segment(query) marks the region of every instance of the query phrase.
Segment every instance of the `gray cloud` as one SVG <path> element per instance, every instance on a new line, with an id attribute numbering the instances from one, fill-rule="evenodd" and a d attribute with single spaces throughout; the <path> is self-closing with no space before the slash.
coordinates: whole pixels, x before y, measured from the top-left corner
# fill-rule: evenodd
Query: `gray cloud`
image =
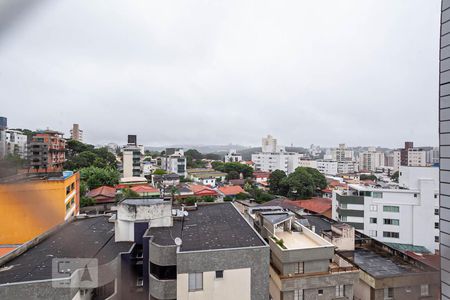
<path id="1" fill-rule="evenodd" d="M 373 145 L 400 146 L 404 140 L 413 140 L 420 145 L 437 145 L 439 14 L 440 0 L 306 1 L 203 1 L 175 2 L 171 1 L 65 0 L 46 0 L 13 27 L 0 39 L 0 76 L 1 114 L 9 118 L 10 127 L 44 128 L 49 127 L 67 132 L 74 122 L 80 123 L 90 143 L 125 142 L 126 134 L 137 133 L 140 142 L 150 145 L 171 144 L 259 144 L 260 137 L 270 132 L 284 144 L 307 145 L 311 144 L 332 145 L 342 142 L 352 145 Z"/>

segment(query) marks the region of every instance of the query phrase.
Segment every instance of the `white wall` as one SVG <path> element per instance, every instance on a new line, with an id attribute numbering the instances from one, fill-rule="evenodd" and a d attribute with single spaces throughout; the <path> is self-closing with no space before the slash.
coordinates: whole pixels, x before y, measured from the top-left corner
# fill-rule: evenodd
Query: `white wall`
<path id="1" fill-rule="evenodd" d="M 215 271 L 203 273 L 203 290 L 194 292 L 189 292 L 188 277 L 186 273 L 177 275 L 177 300 L 227 300 L 232 299 L 247 300 L 251 299 L 251 268 L 244 268 L 242 269 L 224 270 L 224 274 L 223 278 L 215 279 Z"/>

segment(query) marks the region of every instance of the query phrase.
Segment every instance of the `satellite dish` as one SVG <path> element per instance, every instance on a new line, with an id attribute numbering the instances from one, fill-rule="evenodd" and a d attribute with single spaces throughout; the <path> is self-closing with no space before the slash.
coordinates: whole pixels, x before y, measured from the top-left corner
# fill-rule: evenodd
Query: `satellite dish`
<path id="1" fill-rule="evenodd" d="M 181 246 L 182 245 L 182 241 L 181 238 L 177 237 L 176 237 L 174 241 L 177 246 Z"/>

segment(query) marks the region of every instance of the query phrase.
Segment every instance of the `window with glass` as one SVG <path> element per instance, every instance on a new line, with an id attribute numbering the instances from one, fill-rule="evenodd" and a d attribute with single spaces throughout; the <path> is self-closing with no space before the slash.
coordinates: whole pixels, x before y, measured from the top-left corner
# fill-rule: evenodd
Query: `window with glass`
<path id="1" fill-rule="evenodd" d="M 203 273 L 189 273 L 188 277 L 189 285 L 189 292 L 200 291 L 198 290 L 203 290 Z"/>
<path id="2" fill-rule="evenodd" d="M 393 295 L 394 293 L 393 288 L 384 288 L 384 299 L 387 300 L 393 299 Z"/>
<path id="3" fill-rule="evenodd" d="M 435 209 L 434 212 L 435 215 L 439 215 L 439 209 Z"/>
<path id="4" fill-rule="evenodd" d="M 429 286 L 428 284 L 425 284 L 421 285 L 421 296 L 429 296 Z"/>
<path id="5" fill-rule="evenodd" d="M 336 297 L 344 297 L 345 295 L 345 286 L 343 285 L 337 285 L 336 288 Z"/>
<path id="6" fill-rule="evenodd" d="M 384 224 L 387 225 L 397 225 L 398 227 L 399 223 L 399 220 L 397 219 L 384 219 Z"/>
<path id="7" fill-rule="evenodd" d="M 224 277 L 224 272 L 223 270 L 219 270 L 215 272 L 216 274 L 216 279 L 220 279 Z"/>
<path id="8" fill-rule="evenodd" d="M 399 211 L 399 206 L 383 206 L 383 211 L 386 212 L 394 212 L 398 213 Z"/>
<path id="9" fill-rule="evenodd" d="M 381 192 L 373 192 L 373 198 L 383 198 L 383 193 Z"/>
<path id="10" fill-rule="evenodd" d="M 303 274 L 304 272 L 304 262 L 299 262 L 295 263 L 295 274 Z"/>
<path id="11" fill-rule="evenodd" d="M 379 209 L 376 209 L 379 207 L 376 205 L 370 205 L 369 210 L 373 212 L 375 212 Z"/>
<path id="12" fill-rule="evenodd" d="M 298 290 L 294 290 L 294 300 L 301 300 L 305 299 L 303 297 L 303 290 L 299 289 Z"/>
<path id="13" fill-rule="evenodd" d="M 399 233 L 397 232 L 390 232 L 384 231 L 383 233 L 383 237 L 388 238 L 399 238 Z"/>
<path id="14" fill-rule="evenodd" d="M 376 224 L 377 222 L 377 218 L 375 218 L 371 217 L 370 220 L 371 225 L 372 224 Z"/>

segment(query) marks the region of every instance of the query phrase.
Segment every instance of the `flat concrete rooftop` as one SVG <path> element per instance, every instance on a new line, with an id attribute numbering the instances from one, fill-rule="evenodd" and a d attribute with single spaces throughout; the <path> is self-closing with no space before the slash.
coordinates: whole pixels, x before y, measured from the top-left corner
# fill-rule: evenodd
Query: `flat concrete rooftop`
<path id="1" fill-rule="evenodd" d="M 153 242 L 160 245 L 175 245 L 174 240 L 177 236 L 182 239 L 182 245 L 180 251 L 195 251 L 225 249 L 265 246 L 266 244 L 241 215 L 231 203 L 214 203 L 216 204 L 199 205 L 197 210 L 188 211 L 188 216 L 184 217 L 184 221 L 180 220 L 175 220 L 172 227 L 149 228 L 148 234 L 153 236 Z"/>
<path id="2" fill-rule="evenodd" d="M 117 257 L 120 252 L 127 252 L 131 247 L 133 243 L 129 242 L 120 242 L 116 243 L 114 240 L 114 224 L 109 222 L 107 216 L 79 219 L 65 225 L 32 248 L 0 267 L 0 284 L 41 280 L 47 280 L 52 278 L 52 258 L 97 258 L 99 266 L 109 262 Z"/>
<path id="3" fill-rule="evenodd" d="M 315 248 L 323 246 L 319 243 L 315 241 L 308 236 L 301 232 L 279 232 L 274 235 L 279 239 L 283 239 L 284 245 L 288 250 L 295 249 L 302 249 Z"/>

